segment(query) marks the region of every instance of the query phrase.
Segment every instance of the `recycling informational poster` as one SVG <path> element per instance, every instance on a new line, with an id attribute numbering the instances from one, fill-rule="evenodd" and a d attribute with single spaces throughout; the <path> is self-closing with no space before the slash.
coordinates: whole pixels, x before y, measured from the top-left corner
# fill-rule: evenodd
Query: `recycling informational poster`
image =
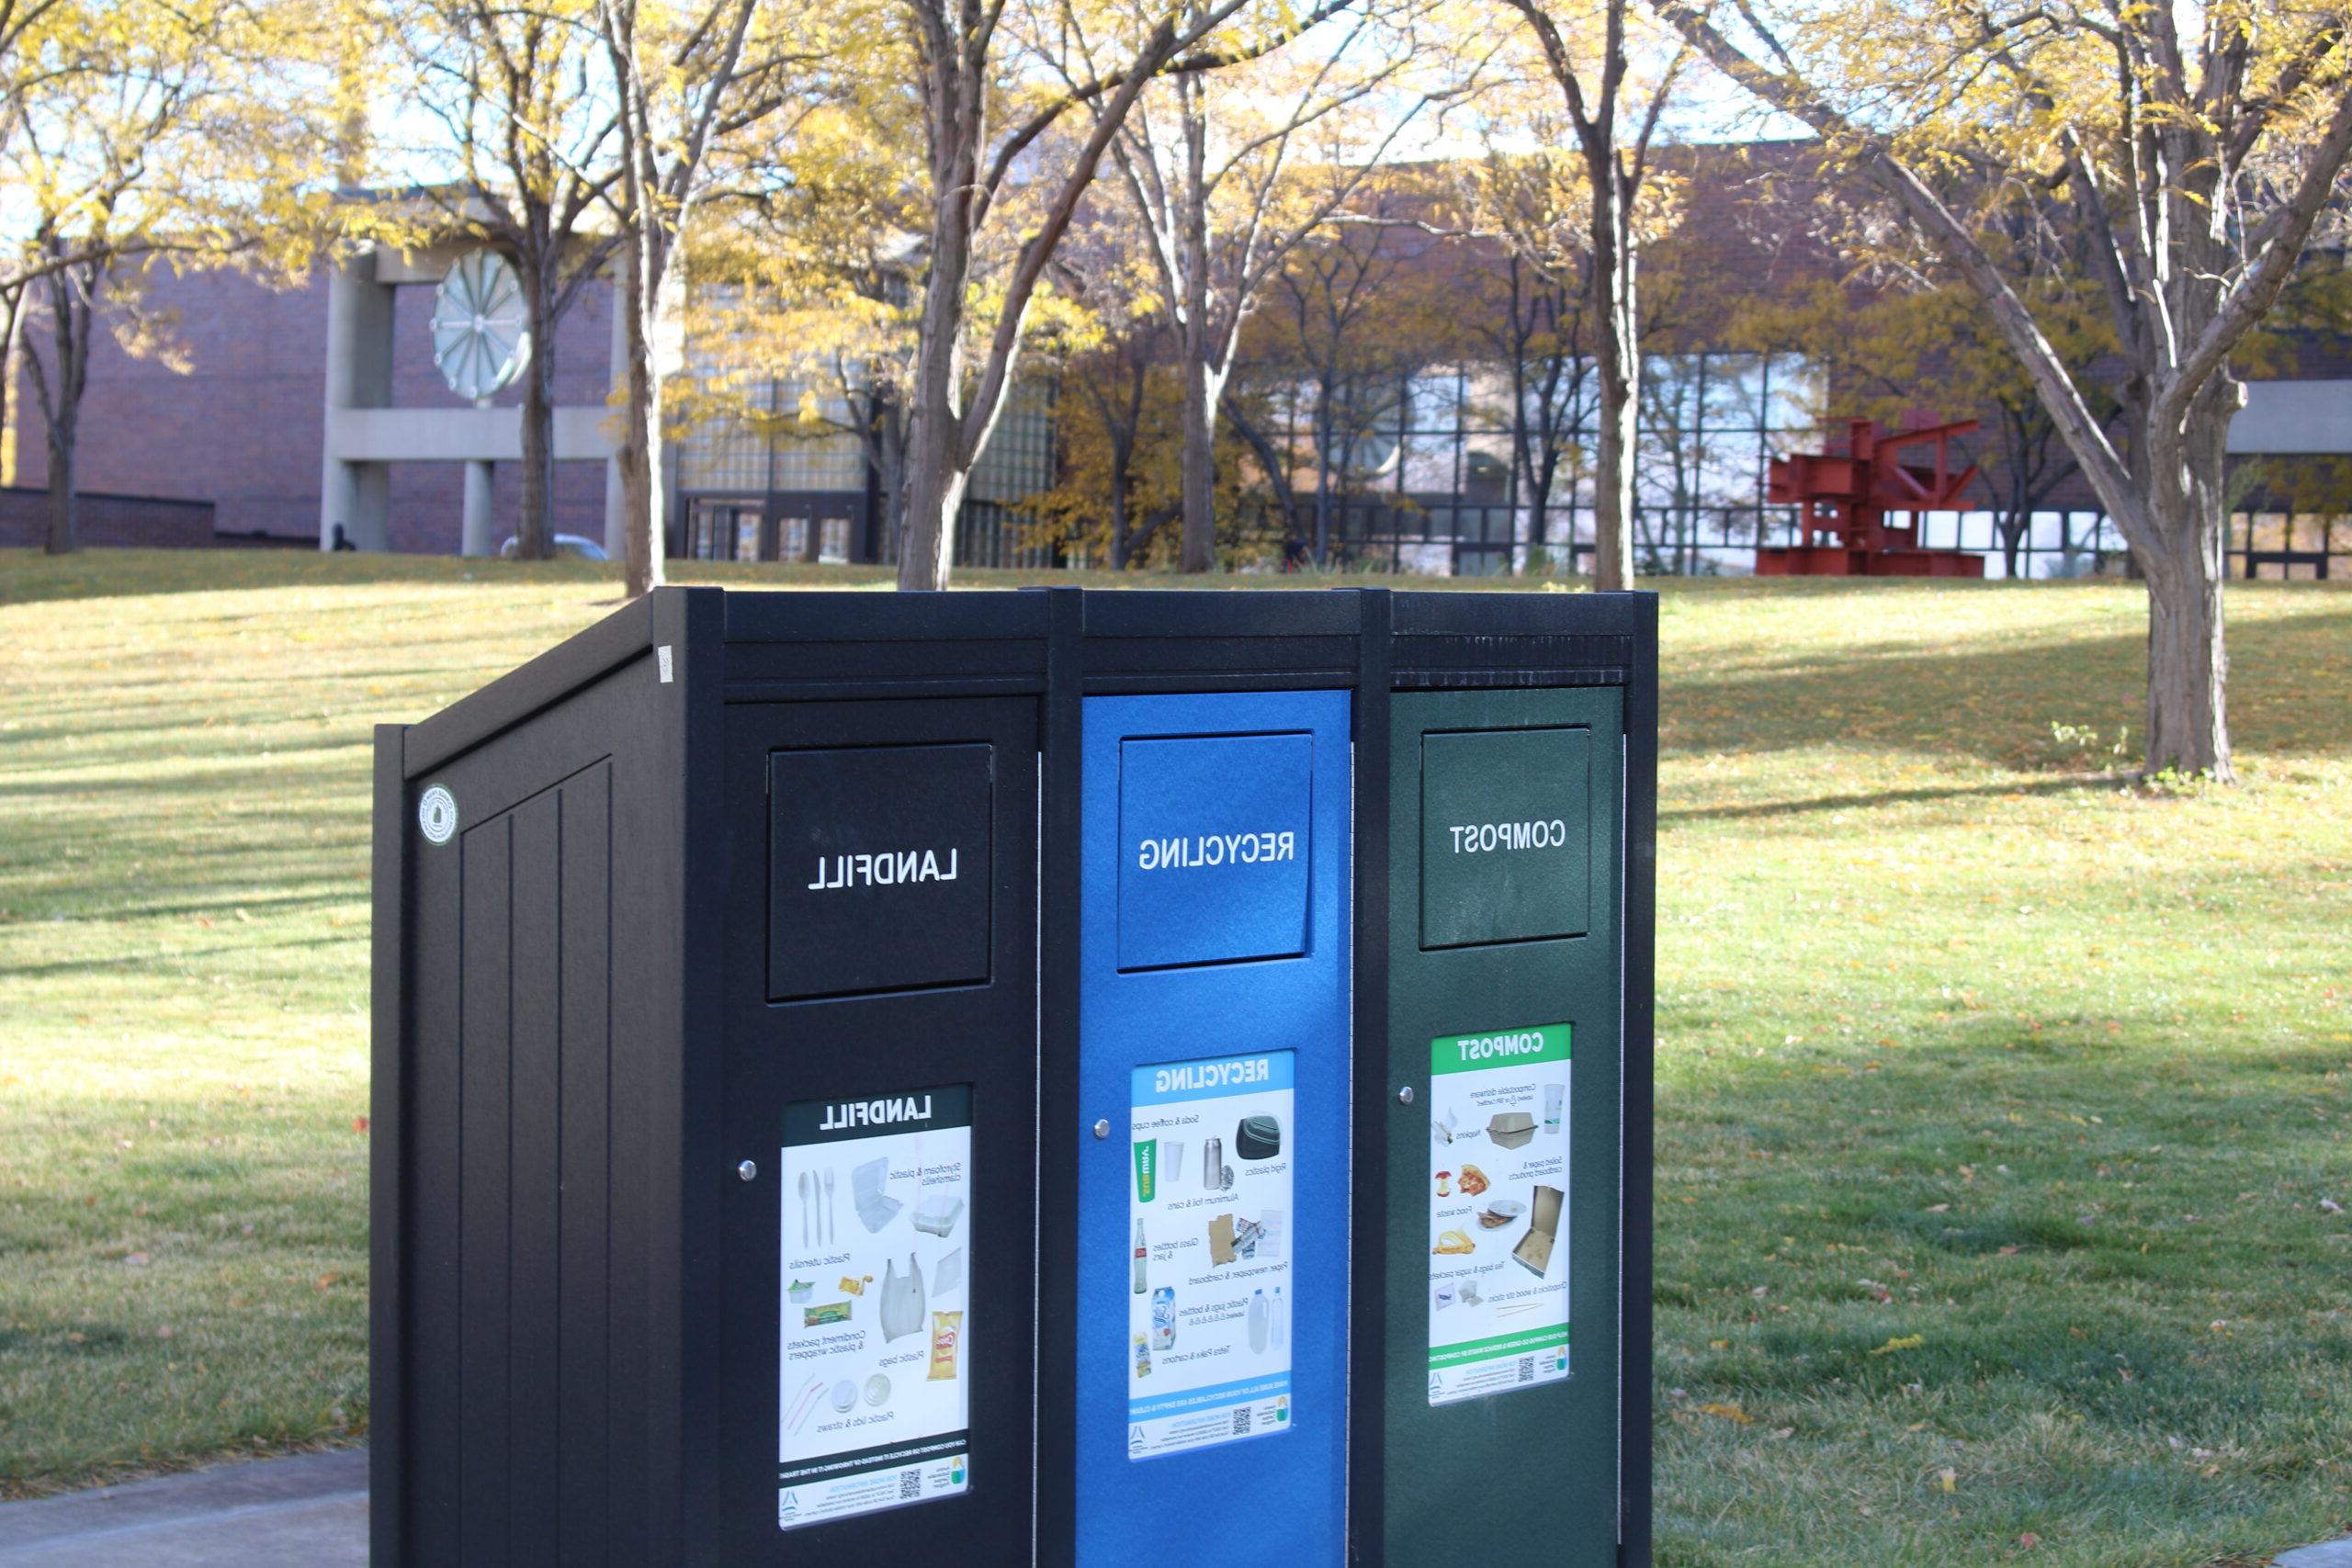
<path id="1" fill-rule="evenodd" d="M 1129 1456 L 1133 1461 L 1284 1431 L 1291 1417 L 1289 1332 L 1295 1294 L 1289 1235 L 1295 1157 L 1295 1053 L 1286 1050 L 1134 1068 L 1131 1092 L 1130 1290 L 1127 1345 Z"/>
<path id="2" fill-rule="evenodd" d="M 967 1305 L 971 1122 L 971 1087 L 951 1085 L 861 1100 L 798 1102 L 785 1108 L 780 1168 L 782 1243 L 778 1523 L 784 1529 L 949 1496 L 967 1488 L 970 1347 Z"/>
<path id="3" fill-rule="evenodd" d="M 1431 1043 L 1428 1399 L 1432 1405 L 1495 1394 L 1566 1378 L 1569 1359 L 1568 1193 L 1570 1026 L 1560 1022 L 1435 1039 Z"/>

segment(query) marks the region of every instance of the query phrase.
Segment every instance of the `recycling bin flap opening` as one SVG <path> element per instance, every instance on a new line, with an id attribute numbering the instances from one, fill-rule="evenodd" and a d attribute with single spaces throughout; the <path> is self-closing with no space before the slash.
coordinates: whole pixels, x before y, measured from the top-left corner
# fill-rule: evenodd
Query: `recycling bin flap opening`
<path id="1" fill-rule="evenodd" d="M 1307 942 L 1313 757 L 1313 737 L 1300 733 L 1124 739 L 1119 759 L 1118 967 L 1123 971 L 1301 955 Z"/>

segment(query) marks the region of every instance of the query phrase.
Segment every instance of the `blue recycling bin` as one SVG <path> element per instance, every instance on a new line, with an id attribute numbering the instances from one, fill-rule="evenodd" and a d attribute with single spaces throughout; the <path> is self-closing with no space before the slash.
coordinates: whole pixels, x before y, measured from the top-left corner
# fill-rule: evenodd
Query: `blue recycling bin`
<path id="1" fill-rule="evenodd" d="M 1204 1510 L 1248 1506 L 1245 1540 L 1218 1551 L 1225 1563 L 1339 1563 L 1344 1553 L 1349 1131 L 1350 695 L 1342 691 L 1087 696 L 1083 708 L 1079 1088 L 1091 1133 L 1079 1170 L 1076 1561 L 1171 1564 L 1195 1562 Z"/>

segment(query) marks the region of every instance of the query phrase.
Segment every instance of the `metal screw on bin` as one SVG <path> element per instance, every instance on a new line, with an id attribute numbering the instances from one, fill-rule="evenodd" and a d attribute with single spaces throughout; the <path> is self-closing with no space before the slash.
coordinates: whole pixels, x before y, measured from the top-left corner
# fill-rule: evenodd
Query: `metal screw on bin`
<path id="1" fill-rule="evenodd" d="M 757 1164 L 749 1158 L 740 1162 L 736 1169 L 736 1173 L 741 1181 L 750 1182 L 755 1179 L 758 1170 Z"/>
<path id="2" fill-rule="evenodd" d="M 1413 1088 L 1409 1085 L 1400 1088 L 1397 1093 L 1397 1097 L 1399 1104 L 1408 1106 L 1413 1103 L 1415 1096 Z"/>
<path id="3" fill-rule="evenodd" d="M 1093 1136 L 1098 1140 L 1107 1138 L 1110 1128 L 1110 1124 L 1106 1119 L 1098 1119 L 1093 1124 L 1092 1129 Z"/>

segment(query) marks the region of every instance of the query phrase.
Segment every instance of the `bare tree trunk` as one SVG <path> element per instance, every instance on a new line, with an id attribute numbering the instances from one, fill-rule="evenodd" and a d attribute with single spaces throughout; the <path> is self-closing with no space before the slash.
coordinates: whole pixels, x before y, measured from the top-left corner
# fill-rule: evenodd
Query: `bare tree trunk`
<path id="1" fill-rule="evenodd" d="M 85 384 L 90 338 L 103 274 L 97 269 L 68 266 L 50 275 L 47 283 L 51 299 L 52 342 L 55 355 L 54 383 L 45 374 L 37 355 L 31 360 L 47 428 L 48 478 L 48 522 L 44 552 L 51 556 L 70 554 L 78 548 L 75 499 L 79 408 Z"/>
<path id="2" fill-rule="evenodd" d="M 1205 355 L 1192 352 L 1187 344 L 1182 453 L 1182 570 L 1190 574 L 1212 570 L 1216 563 L 1216 488 L 1215 437 L 1217 410 L 1222 400 L 1227 374 L 1206 363 Z"/>
<path id="3" fill-rule="evenodd" d="M 934 590 L 945 587 L 952 567 L 957 524 L 968 481 L 968 470 L 956 458 L 956 428 L 932 411 L 928 402 L 916 410 L 909 434 L 909 455 L 897 584 L 900 590 Z"/>
<path id="4" fill-rule="evenodd" d="M 1199 78 L 1179 78 L 1175 87 L 1183 105 L 1184 164 L 1179 235 L 1184 297 L 1179 323 L 1185 360 L 1181 463 L 1182 516 L 1181 566 L 1185 573 L 1204 573 L 1214 569 L 1216 537 L 1214 438 L 1225 376 L 1219 364 L 1222 334 L 1211 320 L 1208 229 L 1207 117 Z"/>
<path id="5" fill-rule="evenodd" d="M 5 298 L 5 326 L 0 328 L 0 485 L 12 486 L 17 482 L 20 416 L 17 387 L 23 372 L 22 324 L 29 285 L 21 285 Z"/>
<path id="6" fill-rule="evenodd" d="M 1286 546 L 1296 541 L 1299 532 L 1297 500 L 1282 454 L 1242 412 L 1228 400 L 1223 404 L 1223 412 L 1258 458 L 1277 508 Z"/>
<path id="7" fill-rule="evenodd" d="M 45 553 L 51 556 L 70 554 L 78 549 L 75 507 L 75 413 L 66 409 L 49 426 L 47 441 L 48 465 L 48 524 L 45 539 Z"/>
<path id="8" fill-rule="evenodd" d="M 953 369 L 918 365 L 917 402 L 910 422 L 899 538 L 897 586 L 902 590 L 936 590 L 945 587 L 952 568 L 956 529 L 967 477 L 956 459 L 957 431 L 952 393 L 946 383 L 953 379 Z"/>
<path id="9" fill-rule="evenodd" d="M 1611 592 L 1628 590 L 1634 585 L 1634 456 L 1638 447 L 1640 354 L 1635 281 L 1636 258 L 1631 228 L 1630 194 L 1623 190 L 1614 172 L 1614 150 L 1604 149 L 1591 182 L 1594 197 L 1592 284 L 1599 310 L 1599 438 L 1597 443 L 1594 588 Z"/>
<path id="10" fill-rule="evenodd" d="M 521 412 L 520 513 L 516 529 L 517 558 L 534 560 L 548 559 L 553 552 L 553 430 L 555 338 L 554 278 L 548 267 L 522 263 L 516 268 L 525 296 L 531 342 L 531 355 L 523 374 L 523 400 Z"/>
<path id="11" fill-rule="evenodd" d="M 2222 606 L 2226 513 L 2223 477 L 2226 434 L 2238 392 L 2235 383 L 2217 375 L 2214 385 L 2199 397 L 2178 443 L 2150 442 L 2154 460 L 2145 466 L 2148 531 L 2162 541 L 2162 548 L 2143 552 L 2150 604 L 2148 640 L 2147 766 L 2152 773 L 2171 769 L 2193 775 L 2209 772 L 2220 783 L 2236 782 L 2225 716 L 2227 662 Z"/>
<path id="12" fill-rule="evenodd" d="M 662 388 L 654 345 L 659 302 L 648 287 L 647 229 L 630 236 L 624 265 L 622 306 L 627 313 L 627 403 L 624 443 L 617 456 L 626 509 L 624 564 L 626 595 L 634 599 L 662 584 L 664 573 Z"/>
<path id="13" fill-rule="evenodd" d="M 970 279 L 971 255 L 964 201 L 942 202 L 933 225 L 933 250 L 926 285 L 910 414 L 896 585 L 901 590 L 944 590 L 951 575 L 957 522 L 969 474 L 963 454 L 962 382 L 966 292 Z M 968 157 L 956 162 L 956 176 L 968 181 L 973 174 Z"/>
<path id="14" fill-rule="evenodd" d="M 882 538 L 897 529 L 902 511 L 906 463 L 904 419 L 897 405 L 881 403 L 877 394 L 869 400 L 870 417 L 877 426 L 875 433 L 878 459 L 876 465 L 882 517 L 875 537 Z"/>
<path id="15" fill-rule="evenodd" d="M 1317 449 L 1317 479 L 1310 553 L 1314 564 L 1319 567 L 1326 565 L 1330 536 L 1334 460 L 1332 447 L 1335 425 L 1330 414 L 1331 378 L 1327 376 L 1318 393 L 1317 410 L 1312 427 Z"/>
<path id="16" fill-rule="evenodd" d="M 1114 457 L 1109 479 L 1110 491 L 1109 507 L 1110 564 L 1113 572 L 1125 571 L 1130 562 L 1130 498 L 1131 485 L 1126 473 L 1126 454 L 1114 448 Z"/>

